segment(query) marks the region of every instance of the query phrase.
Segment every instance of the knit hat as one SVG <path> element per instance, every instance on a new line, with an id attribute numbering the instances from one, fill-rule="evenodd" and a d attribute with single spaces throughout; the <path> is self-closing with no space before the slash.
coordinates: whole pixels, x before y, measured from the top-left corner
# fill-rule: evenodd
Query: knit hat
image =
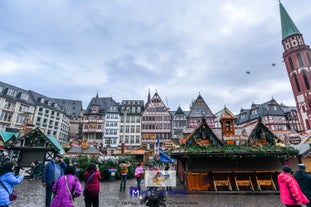
<path id="1" fill-rule="evenodd" d="M 282 172 L 290 173 L 291 172 L 291 168 L 288 166 L 284 166 L 282 170 L 284 171 Z"/>
<path id="2" fill-rule="evenodd" d="M 306 168 L 307 167 L 303 164 L 298 164 L 298 169 L 301 170 L 305 170 Z"/>

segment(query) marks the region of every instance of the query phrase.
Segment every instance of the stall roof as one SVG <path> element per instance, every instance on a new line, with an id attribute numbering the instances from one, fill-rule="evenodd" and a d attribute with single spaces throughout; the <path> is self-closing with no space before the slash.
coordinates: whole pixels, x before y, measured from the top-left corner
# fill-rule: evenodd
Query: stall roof
<path id="1" fill-rule="evenodd" d="M 0 135 L 4 143 L 5 143 L 13 137 L 13 136 L 18 137 L 19 133 L 15 132 L 12 132 L 0 131 Z"/>

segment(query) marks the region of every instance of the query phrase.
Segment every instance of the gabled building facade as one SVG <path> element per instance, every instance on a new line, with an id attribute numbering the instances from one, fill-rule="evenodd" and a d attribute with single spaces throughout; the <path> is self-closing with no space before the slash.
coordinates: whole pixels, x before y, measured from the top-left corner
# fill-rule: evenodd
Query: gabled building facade
<path id="1" fill-rule="evenodd" d="M 311 51 L 309 45 L 306 45 L 304 41 L 303 36 L 299 31 L 294 23 L 281 3 L 279 3 L 281 20 L 282 32 L 282 43 L 284 51 L 283 56 L 284 61 L 292 88 L 300 121 L 302 126 L 302 130 L 307 130 L 311 129 Z"/>
<path id="2" fill-rule="evenodd" d="M 158 137 L 160 138 L 160 142 L 163 143 L 168 140 L 171 140 L 171 116 L 169 112 L 169 109 L 166 107 L 158 93 L 156 92 L 152 98 L 147 100 L 146 106 L 142 114 L 142 145 L 152 149 L 154 148 Z M 147 95 L 150 96 L 150 93 Z"/>
<path id="3" fill-rule="evenodd" d="M 142 100 L 123 100 L 121 103 L 120 109 L 119 138 L 119 145 L 121 148 L 122 142 L 126 147 L 127 148 L 132 147 L 136 148 L 140 146 L 141 146 L 141 125 L 142 113 L 144 109 L 144 101 Z"/>
<path id="4" fill-rule="evenodd" d="M 297 110 L 293 107 L 289 107 L 284 105 L 278 104 L 276 100 L 272 98 L 271 100 L 262 104 L 252 104 L 250 109 L 241 109 L 240 113 L 236 115 L 235 120 L 235 125 L 242 125 L 246 123 L 258 119 L 260 116 L 263 124 L 271 130 L 278 130 L 282 131 L 289 130 L 294 130 L 301 131 L 301 128 L 297 114 Z"/>
<path id="5" fill-rule="evenodd" d="M 203 116 L 206 121 L 206 122 L 212 129 L 215 125 L 214 120 L 215 120 L 215 116 L 211 111 L 206 103 L 200 94 L 199 95 L 196 100 L 192 102 L 192 105 L 191 105 L 189 114 L 187 118 L 188 126 L 190 128 L 195 128 L 201 121 Z"/>
<path id="6" fill-rule="evenodd" d="M 70 123 L 70 119 L 67 110 L 56 102 L 55 99 L 40 94 L 33 91 L 29 91 L 29 94 L 33 100 L 36 106 L 35 113 L 34 111 L 33 119 L 34 125 L 41 128 L 47 136 L 51 136 L 56 137 L 58 141 L 62 144 L 68 142 Z"/>
<path id="7" fill-rule="evenodd" d="M 109 147 L 116 148 L 118 144 L 119 118 L 119 104 L 110 97 L 99 97 L 98 93 L 90 102 L 87 108 L 83 114 L 83 124 L 82 129 L 83 139 L 87 140 L 90 144 L 95 146 L 99 148 L 105 147 Z"/>
<path id="8" fill-rule="evenodd" d="M 172 139 L 178 139 L 182 137 L 183 135 L 183 131 L 187 126 L 187 117 L 185 113 L 181 108 L 180 105 L 177 110 L 173 112 L 171 112 L 172 120 Z"/>
<path id="9" fill-rule="evenodd" d="M 27 117 L 32 119 L 36 109 L 36 105 L 31 98 L 28 91 L 2 82 L 0 82 L 0 130 L 5 131 L 11 129 L 15 129 L 15 131 L 18 131 Z"/>
<path id="10" fill-rule="evenodd" d="M 35 92 L 34 91 L 26 90 L 1 82 L 0 83 L 0 129 L 6 131 L 18 131 L 22 127 L 22 123 L 28 119 L 36 126 L 43 130 L 48 136 L 52 136 L 62 143 L 67 142 L 70 124 L 69 118 L 68 111 L 54 99 Z"/>

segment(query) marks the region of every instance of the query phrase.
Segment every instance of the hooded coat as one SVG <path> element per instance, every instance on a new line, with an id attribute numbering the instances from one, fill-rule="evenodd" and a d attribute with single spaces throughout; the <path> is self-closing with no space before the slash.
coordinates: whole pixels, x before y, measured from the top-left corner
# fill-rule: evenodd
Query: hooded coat
<path id="1" fill-rule="evenodd" d="M 18 184 L 21 183 L 24 178 L 24 176 L 23 175 L 15 176 L 13 172 L 8 172 L 4 174 L 0 177 L 1 182 L 5 185 L 5 187 L 8 189 L 9 193 L 0 185 L 0 206 L 8 206 L 10 205 L 9 192 L 10 194 L 13 190 L 13 186 Z"/>
<path id="2" fill-rule="evenodd" d="M 94 170 L 89 170 L 87 171 L 86 171 L 84 175 L 85 175 L 85 180 L 89 180 L 88 179 L 92 173 L 95 173 L 91 179 L 85 187 L 85 190 L 86 196 L 98 196 L 100 191 L 100 184 L 101 176 L 100 171 Z"/>
<path id="3" fill-rule="evenodd" d="M 51 204 L 51 207 L 73 207 L 74 205 L 72 199 L 71 201 L 71 195 L 72 197 L 73 199 L 80 196 L 82 192 L 82 188 L 81 184 L 78 179 L 74 175 L 68 174 L 60 177 L 53 185 L 52 190 L 55 194 Z M 66 178 L 67 179 L 68 187 L 67 189 Z M 71 193 L 70 197 L 69 189 Z"/>
<path id="4" fill-rule="evenodd" d="M 294 176 L 296 179 L 302 191 L 307 197 L 309 200 L 310 201 L 311 201 L 311 175 L 306 172 L 302 170 L 299 170 L 295 172 Z M 307 206 L 310 207 L 311 205 L 311 203 L 309 202 Z"/>
<path id="5" fill-rule="evenodd" d="M 280 199 L 283 204 L 288 205 L 292 205 L 305 204 L 309 203 L 309 202 L 308 198 L 304 195 L 300 188 L 298 183 L 292 174 L 283 172 L 281 172 L 278 176 L 278 181 L 280 193 Z"/>

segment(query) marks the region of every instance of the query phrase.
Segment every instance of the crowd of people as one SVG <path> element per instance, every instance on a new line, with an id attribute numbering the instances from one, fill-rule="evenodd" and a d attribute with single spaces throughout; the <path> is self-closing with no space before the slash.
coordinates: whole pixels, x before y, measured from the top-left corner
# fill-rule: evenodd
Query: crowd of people
<path id="1" fill-rule="evenodd" d="M 300 164 L 298 165 L 298 169 L 293 175 L 292 173 L 292 169 L 287 165 L 284 166 L 281 173 L 278 176 L 278 182 L 280 194 L 280 198 L 281 202 L 282 203 L 287 207 L 301 207 L 302 205 L 306 205 L 307 207 L 311 207 L 311 176 L 310 174 L 306 172 L 306 168 L 304 164 Z"/>
<path id="2" fill-rule="evenodd" d="M 83 194 L 86 207 L 99 207 L 99 199 L 101 174 L 97 165 L 93 163 L 88 164 L 86 171 L 84 172 L 85 180 L 84 186 L 82 186 L 76 175 L 77 170 L 75 165 L 67 165 L 62 154 L 57 154 L 54 159 L 48 162 L 43 169 L 42 172 L 36 172 L 37 174 L 33 175 L 32 179 L 38 179 L 38 174 L 42 173 L 42 186 L 46 188 L 45 203 L 45 207 L 73 207 L 75 198 L 80 196 Z M 278 184 L 280 192 L 280 201 L 287 207 L 300 207 L 304 205 L 311 207 L 311 175 L 306 172 L 306 166 L 303 164 L 299 164 L 296 172 L 292 174 L 292 170 L 287 164 L 282 168 L 282 172 L 278 176 Z M 5 160 L 1 165 L 0 172 L 0 207 L 7 207 L 11 204 L 10 195 L 14 191 L 14 186 L 22 182 L 26 172 L 20 168 L 18 174 L 14 173 L 17 166 L 15 163 L 9 160 Z M 129 172 L 130 162 L 121 162 L 120 166 L 120 175 L 121 179 L 120 184 L 120 192 L 125 191 L 127 177 Z M 141 183 L 145 170 L 141 164 L 137 163 L 134 173 L 137 183 L 138 190 L 141 190 Z M 166 163 L 164 170 L 169 170 L 169 165 Z M 154 166 L 149 168 L 149 170 L 159 169 Z"/>

